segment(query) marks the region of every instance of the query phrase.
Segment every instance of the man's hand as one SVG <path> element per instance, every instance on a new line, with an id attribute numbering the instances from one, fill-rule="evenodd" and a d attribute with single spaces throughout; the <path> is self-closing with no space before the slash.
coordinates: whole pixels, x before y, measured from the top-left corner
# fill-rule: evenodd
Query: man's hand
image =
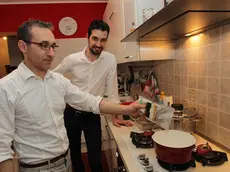
<path id="1" fill-rule="evenodd" d="M 113 115 L 113 120 L 112 121 L 114 126 L 119 127 L 121 127 L 121 125 L 128 126 L 126 127 L 133 126 L 133 123 L 131 121 L 127 120 L 123 120 L 119 119 L 117 115 L 115 115 L 114 117 Z"/>
<path id="2" fill-rule="evenodd" d="M 130 116 L 135 117 L 141 116 L 140 115 L 140 109 L 144 109 L 146 105 L 145 104 L 141 104 L 137 101 L 135 101 L 135 102 L 129 105 L 124 105 L 125 111 L 127 113 L 124 113 Z"/>

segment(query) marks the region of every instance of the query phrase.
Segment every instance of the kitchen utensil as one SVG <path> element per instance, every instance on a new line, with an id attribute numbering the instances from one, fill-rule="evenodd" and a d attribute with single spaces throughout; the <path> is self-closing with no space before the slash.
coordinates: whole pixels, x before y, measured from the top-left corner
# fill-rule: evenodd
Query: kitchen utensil
<path id="1" fill-rule="evenodd" d="M 173 115 L 172 120 L 170 127 L 170 129 L 181 130 L 186 132 L 193 133 L 195 131 L 196 127 L 201 120 L 202 120 L 201 118 L 197 116 L 198 114 L 195 108 L 183 108 L 183 105 L 181 104 L 172 104 L 172 106 L 175 110 Z"/>
<path id="2" fill-rule="evenodd" d="M 196 151 L 198 155 L 203 155 L 208 153 L 213 150 L 212 149 L 211 147 L 210 147 L 208 143 L 204 144 L 201 144 L 197 146 L 197 150 Z"/>
<path id="3" fill-rule="evenodd" d="M 159 131 L 155 133 L 152 137 L 154 141 L 154 145 L 157 156 L 158 159 L 164 162 L 166 162 L 172 164 L 184 164 L 189 163 L 192 159 L 192 152 L 195 146 L 196 141 L 195 137 L 188 133 L 182 131 L 174 130 L 162 130 L 164 131 Z"/>

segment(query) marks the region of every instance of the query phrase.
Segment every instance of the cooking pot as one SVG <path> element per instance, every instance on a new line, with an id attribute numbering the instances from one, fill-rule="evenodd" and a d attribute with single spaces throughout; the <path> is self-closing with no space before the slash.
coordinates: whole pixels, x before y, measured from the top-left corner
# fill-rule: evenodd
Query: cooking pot
<path id="1" fill-rule="evenodd" d="M 159 160 L 172 164 L 185 164 L 191 161 L 192 157 L 192 152 L 195 147 L 196 140 L 195 137 L 190 134 L 183 131 L 175 130 L 163 130 L 157 132 L 152 136 L 154 141 L 154 146 L 157 157 Z"/>
<path id="2" fill-rule="evenodd" d="M 196 127 L 202 119 L 201 118 L 196 115 L 198 115 L 196 109 L 194 108 L 186 108 L 182 110 L 175 110 L 172 119 L 170 127 L 170 129 L 179 130 L 181 130 L 186 132 L 193 133 L 195 131 Z"/>

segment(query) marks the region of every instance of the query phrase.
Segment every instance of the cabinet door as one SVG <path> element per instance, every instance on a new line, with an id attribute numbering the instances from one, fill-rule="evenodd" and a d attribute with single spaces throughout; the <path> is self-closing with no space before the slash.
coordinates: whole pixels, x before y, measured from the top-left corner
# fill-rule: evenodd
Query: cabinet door
<path id="1" fill-rule="evenodd" d="M 138 60 L 139 56 L 136 52 L 138 51 L 139 47 L 135 46 L 139 44 L 138 43 L 134 43 L 128 44 L 130 43 L 124 43 L 120 42 L 125 36 L 124 11 L 123 0 L 110 0 L 107 5 L 104 15 L 104 21 L 105 21 L 109 24 L 110 28 L 110 33 L 106 47 L 106 50 L 111 53 L 115 55 L 116 57 L 117 62 L 119 63 Z M 134 46 L 127 46 L 127 44 L 132 45 L 136 45 Z M 129 57 L 130 56 L 133 58 L 126 58 L 124 57 Z"/>

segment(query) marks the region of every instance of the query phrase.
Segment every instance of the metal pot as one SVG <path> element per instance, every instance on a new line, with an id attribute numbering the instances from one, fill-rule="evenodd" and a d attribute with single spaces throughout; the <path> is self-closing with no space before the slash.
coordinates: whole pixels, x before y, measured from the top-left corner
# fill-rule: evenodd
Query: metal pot
<path id="1" fill-rule="evenodd" d="M 155 151 L 158 159 L 165 162 L 172 164 L 185 164 L 191 161 L 192 157 L 192 152 L 195 147 L 196 140 L 195 137 L 188 133 L 182 131 L 174 130 L 162 130 L 164 131 L 159 131 L 153 134 L 154 145 Z"/>
<path id="2" fill-rule="evenodd" d="M 202 119 L 199 117 L 197 117 L 197 112 L 195 108 L 186 108 L 186 109 L 178 111 L 178 110 L 174 112 L 174 114 L 171 122 L 170 129 L 186 131 L 185 132 L 193 133 L 195 131 L 196 127 L 198 124 Z"/>

